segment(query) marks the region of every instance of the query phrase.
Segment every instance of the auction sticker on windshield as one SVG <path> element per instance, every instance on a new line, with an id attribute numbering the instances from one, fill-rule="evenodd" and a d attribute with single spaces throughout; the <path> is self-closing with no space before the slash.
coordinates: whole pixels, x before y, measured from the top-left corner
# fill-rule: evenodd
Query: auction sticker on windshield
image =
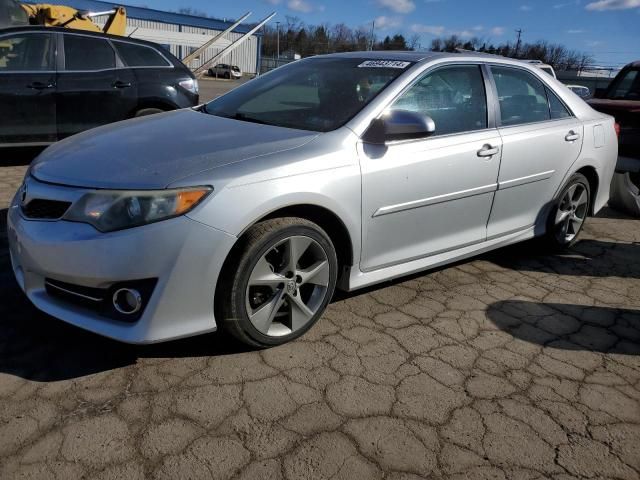
<path id="1" fill-rule="evenodd" d="M 411 62 L 402 61 L 382 60 L 371 60 L 361 63 L 357 68 L 389 68 L 404 69 L 410 65 L 411 65 Z"/>

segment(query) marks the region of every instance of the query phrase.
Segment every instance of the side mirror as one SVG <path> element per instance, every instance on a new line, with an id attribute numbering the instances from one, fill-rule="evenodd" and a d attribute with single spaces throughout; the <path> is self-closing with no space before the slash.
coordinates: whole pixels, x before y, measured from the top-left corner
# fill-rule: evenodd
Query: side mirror
<path id="1" fill-rule="evenodd" d="M 605 88 L 596 88 L 594 93 L 593 97 L 597 99 L 605 97 L 607 89 Z"/>
<path id="2" fill-rule="evenodd" d="M 432 118 L 426 115 L 416 112 L 404 110 L 391 110 L 382 115 L 380 118 L 374 120 L 363 136 L 363 140 L 368 143 L 383 144 L 388 141 L 426 138 L 435 132 L 436 127 Z"/>

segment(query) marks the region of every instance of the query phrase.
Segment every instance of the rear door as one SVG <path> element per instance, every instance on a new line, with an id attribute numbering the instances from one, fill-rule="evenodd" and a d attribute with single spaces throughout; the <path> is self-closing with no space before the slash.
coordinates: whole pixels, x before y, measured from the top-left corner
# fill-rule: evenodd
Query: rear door
<path id="1" fill-rule="evenodd" d="M 53 33 L 22 32 L 0 36 L 0 144 L 27 144 L 50 143 L 56 141 L 56 104 L 55 37 Z"/>
<path id="2" fill-rule="evenodd" d="M 514 232 L 538 225 L 545 206 L 549 205 L 569 169 L 579 156 L 582 147 L 583 125 L 550 89 L 536 76 L 527 70 L 516 67 L 492 66 L 491 70 L 499 102 L 499 130 L 503 143 L 503 148 L 497 189 L 487 232 L 489 238 Z"/>
<path id="3" fill-rule="evenodd" d="M 61 138 L 95 127 L 129 118 L 137 107 L 137 89 L 135 76 L 131 70 L 124 67 L 108 39 L 99 37 L 64 32 L 63 61 L 64 69 L 58 72 L 57 107 L 58 133 Z"/>

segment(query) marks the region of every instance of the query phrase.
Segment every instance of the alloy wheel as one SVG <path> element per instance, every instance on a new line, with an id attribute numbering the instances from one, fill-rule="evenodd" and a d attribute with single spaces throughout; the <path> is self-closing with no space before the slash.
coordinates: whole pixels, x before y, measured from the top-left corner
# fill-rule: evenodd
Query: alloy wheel
<path id="1" fill-rule="evenodd" d="M 248 281 L 245 298 L 247 313 L 252 324 L 258 331 L 267 336 L 281 336 L 288 335 L 302 328 L 312 320 L 323 304 L 327 294 L 330 280 L 330 268 L 327 254 L 318 242 L 308 236 L 291 236 L 280 241 L 270 248 L 262 255 L 254 266 Z"/>
<path id="2" fill-rule="evenodd" d="M 589 196 L 586 187 L 580 183 L 576 183 L 567 189 L 559 204 L 555 219 L 555 232 L 556 238 L 560 244 L 567 244 L 573 241 L 579 232 L 587 216 L 588 212 Z"/>

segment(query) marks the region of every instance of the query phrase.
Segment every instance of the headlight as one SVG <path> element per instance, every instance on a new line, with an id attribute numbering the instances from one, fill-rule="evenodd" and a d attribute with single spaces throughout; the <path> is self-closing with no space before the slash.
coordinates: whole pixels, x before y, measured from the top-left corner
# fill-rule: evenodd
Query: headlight
<path id="1" fill-rule="evenodd" d="M 86 194 L 76 201 L 63 218 L 64 220 L 88 223 L 92 225 L 101 232 L 108 232 L 152 223 L 185 214 L 196 206 L 213 190 L 209 187 L 197 187 L 185 189 L 150 191 L 97 191 Z"/>

